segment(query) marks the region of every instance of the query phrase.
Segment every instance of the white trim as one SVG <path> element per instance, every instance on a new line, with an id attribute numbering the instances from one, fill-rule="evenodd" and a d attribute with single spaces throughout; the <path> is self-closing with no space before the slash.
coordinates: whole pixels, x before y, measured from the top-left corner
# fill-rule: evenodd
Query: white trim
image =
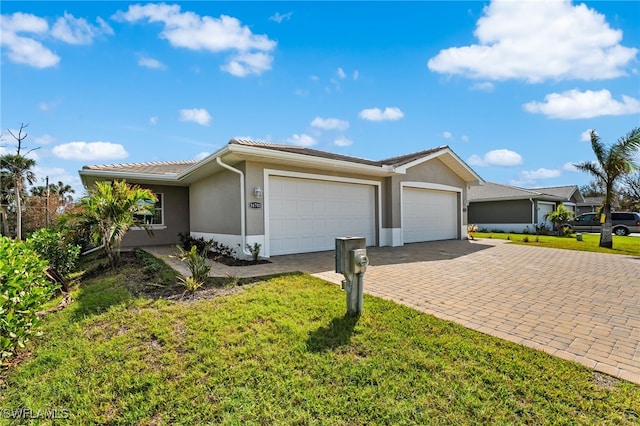
<path id="1" fill-rule="evenodd" d="M 148 225 L 147 228 L 153 230 L 162 230 L 167 229 L 167 226 L 158 224 L 159 225 Z M 138 231 L 147 230 L 143 227 L 139 226 L 131 226 L 129 229 L 129 230 L 134 231 Z"/>
<path id="2" fill-rule="evenodd" d="M 450 192 L 455 192 L 457 193 L 459 209 L 458 212 L 459 216 L 459 220 L 458 238 L 463 240 L 466 235 L 464 224 L 464 219 L 462 199 L 462 188 L 458 187 L 435 183 L 419 182 L 401 182 L 400 194 L 401 222 L 401 237 L 402 245 L 404 245 L 404 189 L 405 187 Z"/>
<path id="3" fill-rule="evenodd" d="M 395 173 L 392 166 L 386 165 L 381 166 L 359 163 L 355 157 L 353 162 L 341 159 L 333 159 L 304 154 L 281 151 L 271 148 L 264 148 L 257 146 L 250 146 L 238 144 L 228 144 L 229 152 L 242 154 L 253 155 L 263 158 L 280 159 L 294 161 L 322 166 L 331 166 L 333 167 L 340 166 L 342 171 L 346 168 L 354 171 L 383 176 L 389 176 Z M 328 155 L 332 153 L 327 151 Z"/>
<path id="4" fill-rule="evenodd" d="M 422 157 L 396 168 L 395 171 L 397 173 L 406 174 L 408 168 L 410 168 L 428 161 L 442 156 L 448 154 L 472 176 L 476 178 L 478 185 L 484 185 L 484 180 L 471 168 L 456 154 L 448 147 L 440 147 L 439 150 L 429 155 Z M 452 167 L 446 166 L 456 174 L 461 177 Z"/>
<path id="5" fill-rule="evenodd" d="M 513 233 L 522 234 L 525 229 L 528 229 L 529 235 L 536 234 L 536 225 L 532 223 L 473 223 L 478 227 L 478 231 L 482 230 L 491 233 L 495 231 L 501 231 L 505 233 Z"/>
<path id="6" fill-rule="evenodd" d="M 264 203 L 264 228 L 265 234 L 264 247 L 265 257 L 270 257 L 270 235 L 269 222 L 270 218 L 269 211 L 269 196 L 270 192 L 269 183 L 269 177 L 274 176 L 287 177 L 305 179 L 355 184 L 368 185 L 376 187 L 376 194 L 377 214 L 376 222 L 377 234 L 377 245 L 381 245 L 382 235 L 382 229 L 381 225 L 382 217 L 381 194 L 381 187 L 382 183 L 378 181 L 317 174 L 265 168 L 263 171 L 263 177 L 264 193 L 263 197 Z"/>
<path id="7" fill-rule="evenodd" d="M 382 228 L 380 237 L 379 246 L 390 246 L 395 247 L 403 245 L 403 241 L 402 228 Z"/>

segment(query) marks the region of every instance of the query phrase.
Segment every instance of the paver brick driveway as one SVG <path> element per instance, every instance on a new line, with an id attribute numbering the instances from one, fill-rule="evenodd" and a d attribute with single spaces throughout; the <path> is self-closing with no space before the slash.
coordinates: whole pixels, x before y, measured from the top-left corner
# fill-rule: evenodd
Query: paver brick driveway
<path id="1" fill-rule="evenodd" d="M 599 371 L 640 384 L 640 258 L 626 256 L 564 250 L 510 244 L 504 241 L 484 239 L 480 241 L 447 241 L 408 244 L 402 247 L 369 247 L 368 252 L 371 262 L 364 278 L 365 292 L 401 303 L 445 320 L 450 320 L 472 329 L 550 353 L 565 359 L 573 360 Z M 252 275 L 299 270 L 339 284 L 343 276 L 334 273 L 334 252 L 273 257 L 271 264 L 244 268 L 243 275 Z"/>

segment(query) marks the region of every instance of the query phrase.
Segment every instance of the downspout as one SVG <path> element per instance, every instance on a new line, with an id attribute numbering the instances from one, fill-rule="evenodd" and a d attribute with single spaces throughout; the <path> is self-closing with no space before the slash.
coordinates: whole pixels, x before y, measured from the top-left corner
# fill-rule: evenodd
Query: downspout
<path id="1" fill-rule="evenodd" d="M 216 162 L 222 167 L 235 173 L 239 174 L 240 178 L 240 183 L 241 223 L 241 249 L 243 254 L 249 257 L 253 255 L 247 250 L 246 245 L 246 222 L 245 195 L 245 181 L 244 174 L 242 171 L 232 167 L 230 165 L 223 163 L 220 157 L 216 157 Z"/>
<path id="2" fill-rule="evenodd" d="M 532 215 L 531 217 L 532 221 L 532 224 L 537 231 L 537 223 L 535 223 L 535 203 L 532 198 L 529 198 L 530 203 L 531 201 L 532 207 L 531 205 L 532 209 L 531 211 Z"/>

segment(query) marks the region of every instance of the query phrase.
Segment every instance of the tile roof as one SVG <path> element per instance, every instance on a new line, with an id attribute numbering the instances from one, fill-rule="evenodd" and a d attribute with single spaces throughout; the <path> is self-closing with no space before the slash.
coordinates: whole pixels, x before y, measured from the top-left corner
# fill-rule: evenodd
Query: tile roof
<path id="1" fill-rule="evenodd" d="M 559 197 L 566 199 L 570 199 L 577 190 L 578 192 L 578 187 L 575 185 L 567 185 L 565 186 L 550 187 L 530 188 L 530 189 L 537 192 L 553 195 Z"/>
<path id="2" fill-rule="evenodd" d="M 333 153 L 299 146 L 269 143 L 237 138 L 229 140 L 228 146 L 236 145 L 247 146 L 316 157 L 379 167 L 386 166 L 401 166 L 418 159 L 449 148 L 444 146 L 377 161 L 363 158 Z M 83 166 L 83 170 L 92 171 L 102 171 L 132 173 L 159 175 L 172 174 L 179 174 L 199 162 L 192 160 L 190 161 L 177 161 L 155 162 L 132 163 L 99 165 L 91 165 Z"/>
<path id="3" fill-rule="evenodd" d="M 378 161 L 370 160 L 357 157 L 343 155 L 299 146 L 269 143 L 243 139 L 234 139 L 229 140 L 229 145 L 238 145 L 249 146 L 268 149 L 277 151 L 293 153 L 323 158 L 357 163 L 369 165 L 378 166 L 382 163 Z"/>
<path id="4" fill-rule="evenodd" d="M 155 162 L 131 163 L 100 165 L 93 165 L 83 166 L 83 170 L 91 170 L 102 171 L 119 172 L 163 175 L 168 174 L 178 174 L 197 163 L 198 161 L 193 160 L 191 161 L 177 161 Z"/>
<path id="5" fill-rule="evenodd" d="M 516 199 L 545 198 L 550 199 L 558 197 L 551 195 L 542 193 L 534 190 L 505 185 L 489 182 L 485 182 L 485 185 L 473 186 L 468 190 L 468 198 L 470 202 L 477 201 L 485 201 L 490 200 L 494 201 L 502 199 Z"/>

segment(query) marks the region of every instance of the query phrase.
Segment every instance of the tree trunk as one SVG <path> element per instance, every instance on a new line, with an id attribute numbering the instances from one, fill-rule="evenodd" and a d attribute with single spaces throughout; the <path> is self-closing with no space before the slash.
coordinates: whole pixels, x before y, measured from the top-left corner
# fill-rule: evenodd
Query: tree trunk
<path id="1" fill-rule="evenodd" d="M 22 237 L 22 217 L 21 194 L 21 189 L 18 181 L 16 180 L 14 183 L 15 198 L 16 208 L 16 239 L 21 241 Z"/>
<path id="2" fill-rule="evenodd" d="M 605 203 L 602 213 L 605 217 L 605 221 L 601 226 L 600 241 L 599 246 L 606 248 L 613 248 L 612 235 L 612 226 L 611 203 Z"/>

